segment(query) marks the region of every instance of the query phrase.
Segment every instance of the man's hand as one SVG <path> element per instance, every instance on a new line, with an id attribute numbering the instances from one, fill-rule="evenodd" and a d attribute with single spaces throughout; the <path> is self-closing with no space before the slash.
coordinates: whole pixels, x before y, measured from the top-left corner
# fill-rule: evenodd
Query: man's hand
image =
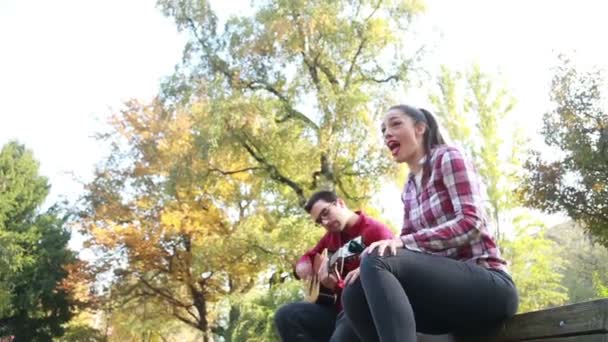
<path id="1" fill-rule="evenodd" d="M 325 287 L 331 290 L 333 290 L 335 289 L 338 282 L 338 281 L 335 275 L 331 274 L 329 274 L 324 278 L 320 278 L 321 280 L 321 284 Z"/>
<path id="2" fill-rule="evenodd" d="M 355 281 L 359 276 L 360 272 L 360 268 L 359 267 L 349 272 L 346 276 L 344 280 L 344 286 L 347 286 Z"/>
<path id="3" fill-rule="evenodd" d="M 296 273 L 300 279 L 306 279 L 312 275 L 312 266 L 310 262 L 309 261 L 305 261 L 297 264 L 295 269 Z"/>
<path id="4" fill-rule="evenodd" d="M 368 247 L 366 249 L 362 254 L 364 255 L 372 253 L 377 247 L 379 257 L 383 255 L 387 247 L 389 250 L 389 255 L 396 255 L 396 249 L 404 246 L 402 241 L 398 236 L 397 238 L 386 240 L 382 240 L 374 242 Z"/>
<path id="5" fill-rule="evenodd" d="M 338 281 L 337 277 L 333 274 L 329 274 L 328 265 L 328 259 L 326 256 L 321 259 L 321 264 L 318 273 L 318 277 L 320 281 L 323 286 L 329 289 L 334 289 Z"/>

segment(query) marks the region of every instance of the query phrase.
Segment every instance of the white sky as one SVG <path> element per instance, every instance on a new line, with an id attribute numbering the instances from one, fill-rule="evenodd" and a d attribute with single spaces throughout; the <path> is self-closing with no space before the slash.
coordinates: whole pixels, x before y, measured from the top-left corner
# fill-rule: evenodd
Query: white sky
<path id="1" fill-rule="evenodd" d="M 91 137 L 93 133 L 103 128 L 104 119 L 110 112 L 110 107 L 119 108 L 122 101 L 132 97 L 148 98 L 156 92 L 161 76 L 170 74 L 180 57 L 183 45 L 171 21 L 162 17 L 152 1 L 130 0 L 81 1 L 77 0 L 39 1 L 0 0 L 0 145 L 15 138 L 34 151 L 41 164 L 41 172 L 49 178 L 52 185 L 52 201 L 67 195 L 71 200 L 80 192 L 81 186 L 74 181 L 72 174 L 81 179 L 90 179 L 94 164 L 101 159 L 102 150 Z"/>
<path id="2" fill-rule="evenodd" d="M 66 197 L 73 201 L 82 189 L 73 177 L 89 181 L 95 163 L 101 160 L 104 150 L 90 137 L 93 133 L 102 130 L 105 118 L 127 98 L 149 99 L 156 93 L 160 78 L 169 75 L 180 59 L 185 39 L 178 35 L 171 20 L 163 17 L 152 0 L 114 0 L 96 1 L 74 0 L 43 1 L 0 0 L 0 146 L 12 139 L 17 139 L 33 150 L 41 165 L 41 172 L 50 179 L 52 186 L 50 202 Z M 539 128 L 542 113 L 548 109 L 548 87 L 551 76 L 550 68 L 556 61 L 556 52 L 576 50 L 580 62 L 584 64 L 598 64 L 608 70 L 608 55 L 604 36 L 608 31 L 604 1 L 581 0 L 573 1 L 558 1 L 430 0 L 427 13 L 420 18 L 417 40 L 425 42 L 432 47 L 433 54 L 426 57 L 425 64 L 435 69 L 440 62 L 456 68 L 468 67 L 472 61 L 479 62 L 484 71 L 500 72 L 518 101 L 516 112 L 531 133 Z M 214 8 L 223 14 L 235 11 L 245 12 L 247 1 L 212 1 Z M 413 91 L 404 102 L 426 104 L 427 96 Z M 399 226 L 399 215 L 390 218 Z"/>

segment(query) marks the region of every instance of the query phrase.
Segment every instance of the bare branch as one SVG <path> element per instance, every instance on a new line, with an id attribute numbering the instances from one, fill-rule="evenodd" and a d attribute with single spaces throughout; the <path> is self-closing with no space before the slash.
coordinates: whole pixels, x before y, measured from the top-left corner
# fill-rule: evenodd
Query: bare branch
<path id="1" fill-rule="evenodd" d="M 186 324 L 198 330 L 199 330 L 199 327 L 197 322 L 193 322 L 187 318 L 182 316 L 174 309 L 173 313 L 172 313 L 174 317 Z"/>
<path id="2" fill-rule="evenodd" d="M 256 90 L 263 89 L 274 95 L 282 102 L 284 107 L 288 114 L 282 118 L 276 120 L 278 124 L 286 121 L 291 118 L 297 119 L 314 129 L 318 129 L 318 126 L 304 114 L 296 110 L 291 104 L 288 98 L 271 85 L 266 80 L 258 80 L 250 81 L 239 78 L 239 81 L 246 85 L 244 86 L 251 90 Z M 214 69 L 221 72 L 226 78 L 228 82 L 231 86 L 237 87 L 233 82 L 235 76 L 228 66 L 228 63 L 215 55 L 207 54 L 207 58 Z M 190 18 L 186 18 L 191 30 L 199 43 L 205 50 L 209 50 L 208 44 L 199 35 L 194 21 Z"/>
<path id="3" fill-rule="evenodd" d="M 262 168 L 260 167 L 247 167 L 249 168 L 239 169 L 241 170 L 224 171 L 220 169 L 216 168 L 210 168 L 210 171 L 213 172 L 218 172 L 224 175 L 230 175 L 245 172 L 257 170 L 262 170 Z"/>
<path id="4" fill-rule="evenodd" d="M 347 74 L 345 83 L 344 88 L 346 90 L 350 84 L 354 68 L 357 62 L 358 57 L 360 56 L 367 41 L 367 39 L 363 36 L 363 32 L 357 29 L 359 38 L 361 39 L 358 47 L 356 52 L 351 61 L 348 73 Z M 379 9 L 381 5 L 382 1 L 378 1 L 376 5 L 368 17 L 364 21 L 365 24 L 372 18 Z M 358 7 L 357 11 L 358 13 L 359 9 Z"/>
<path id="5" fill-rule="evenodd" d="M 155 293 L 163 298 L 173 305 L 177 307 L 187 308 L 193 306 L 190 304 L 182 303 L 182 302 L 175 298 L 170 294 L 165 291 L 154 286 L 149 282 L 142 276 L 138 276 L 138 277 L 147 288 L 151 290 Z"/>
<path id="6" fill-rule="evenodd" d="M 261 164 L 265 166 L 266 171 L 268 172 L 271 178 L 290 187 L 294 191 L 298 197 L 300 205 L 304 206 L 306 200 L 303 189 L 294 181 L 289 178 L 281 173 L 276 166 L 269 163 L 257 150 L 248 139 L 240 139 L 241 144 L 253 158 Z"/>
<path id="7" fill-rule="evenodd" d="M 354 196 L 348 193 L 345 188 L 340 178 L 339 177 L 336 179 L 336 183 L 338 187 L 347 199 L 349 199 L 355 201 L 360 201 L 366 198 L 369 198 L 366 196 L 362 196 L 360 197 Z"/>
<path id="8" fill-rule="evenodd" d="M 358 47 L 356 52 L 351 61 L 349 69 L 347 73 L 346 80 L 344 86 L 344 90 L 348 89 L 350 85 L 351 78 L 358 58 L 362 52 L 365 44 L 367 41 L 365 38 L 361 37 L 361 34 L 359 34 L 361 40 Z"/>
<path id="9" fill-rule="evenodd" d="M 366 80 L 373 81 L 377 83 L 387 83 L 393 80 L 398 81 L 400 80 L 400 76 L 398 75 L 392 75 L 383 79 L 371 78 L 372 77 L 366 78 L 365 78 Z"/>
<path id="10" fill-rule="evenodd" d="M 316 63 L 316 64 L 323 73 L 327 78 L 331 85 L 338 89 L 339 85 L 339 82 L 336 77 L 331 71 L 328 67 L 321 63 L 320 63 L 317 58 Z"/>
<path id="11" fill-rule="evenodd" d="M 365 22 L 368 22 L 375 14 L 379 9 L 382 3 L 382 0 L 379 0 L 374 8 L 367 18 L 366 17 Z"/>
<path id="12" fill-rule="evenodd" d="M 233 238 L 235 239 L 243 241 L 250 245 L 250 246 L 258 249 L 263 252 L 267 254 L 274 255 L 280 255 L 280 253 L 270 250 L 256 243 L 249 240 L 244 239 L 240 238 Z"/>
<path id="13" fill-rule="evenodd" d="M 314 84 L 317 89 L 317 91 L 322 92 L 322 90 L 319 77 L 318 78 L 318 73 L 316 69 L 315 63 L 309 59 L 309 57 L 305 55 L 304 51 L 301 52 L 301 53 L 303 60 L 304 63 L 307 67 Z"/>
<path id="14" fill-rule="evenodd" d="M 276 96 L 283 104 L 284 109 L 287 111 L 287 115 L 283 117 L 276 120 L 277 123 L 281 123 L 286 121 L 291 118 L 295 118 L 298 119 L 314 129 L 318 130 L 317 124 L 311 120 L 303 113 L 293 108 L 290 100 L 271 85 L 265 81 L 257 80 L 256 81 L 246 82 L 246 86 L 247 88 L 255 91 L 261 89 L 265 90 Z"/>

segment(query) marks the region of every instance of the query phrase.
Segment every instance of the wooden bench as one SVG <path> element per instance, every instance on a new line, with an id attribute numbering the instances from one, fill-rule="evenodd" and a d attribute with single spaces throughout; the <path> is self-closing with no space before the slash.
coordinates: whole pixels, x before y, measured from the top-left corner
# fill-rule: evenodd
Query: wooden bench
<path id="1" fill-rule="evenodd" d="M 575 304 L 517 315 L 503 324 L 497 331 L 489 336 L 479 337 L 460 337 L 456 338 L 447 335 L 433 336 L 419 334 L 418 342 L 517 342 L 521 341 L 538 342 L 608 342 L 608 299 L 603 299 Z"/>

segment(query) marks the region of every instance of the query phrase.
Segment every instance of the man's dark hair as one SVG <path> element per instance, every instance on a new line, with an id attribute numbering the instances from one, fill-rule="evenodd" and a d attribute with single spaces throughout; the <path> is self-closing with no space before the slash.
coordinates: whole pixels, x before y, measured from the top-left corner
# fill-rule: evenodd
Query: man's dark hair
<path id="1" fill-rule="evenodd" d="M 338 197 L 336 193 L 332 191 L 326 190 L 323 190 L 316 192 L 309 198 L 304 207 L 305 210 L 309 213 L 310 213 L 312 208 L 315 204 L 317 202 L 320 200 L 330 203 L 334 202 L 338 200 Z"/>

